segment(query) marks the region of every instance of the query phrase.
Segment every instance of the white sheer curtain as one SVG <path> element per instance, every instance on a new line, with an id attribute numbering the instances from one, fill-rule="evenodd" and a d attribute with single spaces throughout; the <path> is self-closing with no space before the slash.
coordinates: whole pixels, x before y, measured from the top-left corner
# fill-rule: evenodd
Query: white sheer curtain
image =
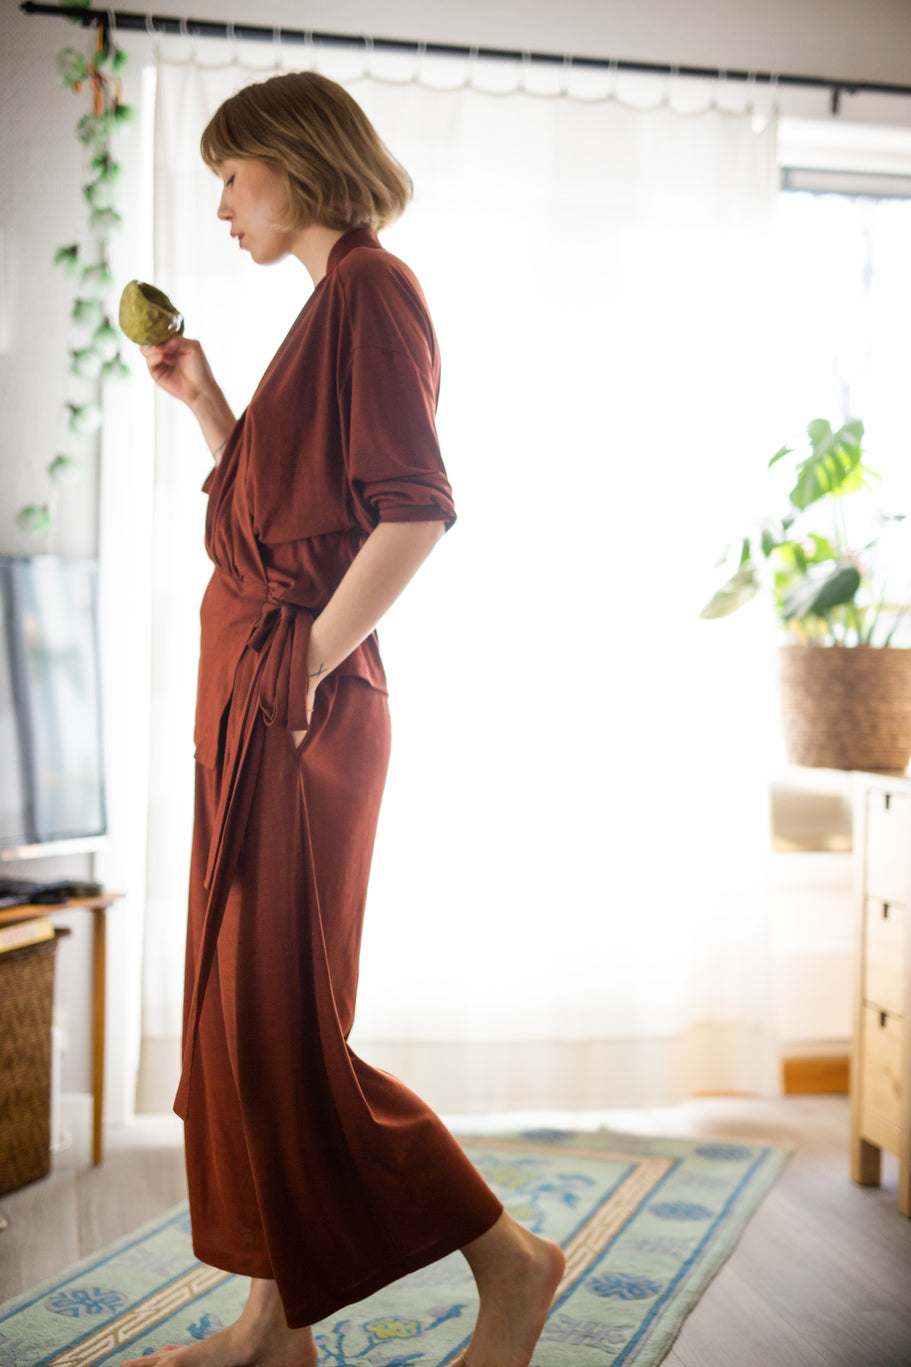
<path id="1" fill-rule="evenodd" d="M 417 270 L 441 336 L 445 376 L 439 423 L 461 519 L 380 630 L 393 706 L 394 754 L 376 853 L 365 939 L 355 1048 L 404 1075 L 443 1108 L 660 1104 L 700 1089 L 768 1090 L 776 1086 L 763 895 L 769 729 L 768 638 L 762 619 L 698 622 L 717 550 L 752 512 L 765 455 L 779 443 L 765 413 L 771 383 L 767 238 L 776 188 L 775 123 L 743 113 L 632 108 L 569 80 L 569 93 L 515 91 L 516 72 L 475 72 L 423 62 L 360 75 L 357 59 L 319 55 L 320 70 L 345 82 L 415 179 L 416 202 L 383 241 Z M 186 62 L 159 65 L 156 119 L 156 280 L 180 305 L 239 411 L 310 288 L 296 261 L 265 272 L 239 256 L 215 216 L 218 186 L 197 156 L 198 135 L 212 109 L 237 87 L 270 72 Z M 207 571 L 200 553 L 205 455 L 191 422 L 160 403 L 155 508 L 158 560 L 145 1029 L 152 1035 L 176 1032 L 189 827 L 196 612 Z"/>

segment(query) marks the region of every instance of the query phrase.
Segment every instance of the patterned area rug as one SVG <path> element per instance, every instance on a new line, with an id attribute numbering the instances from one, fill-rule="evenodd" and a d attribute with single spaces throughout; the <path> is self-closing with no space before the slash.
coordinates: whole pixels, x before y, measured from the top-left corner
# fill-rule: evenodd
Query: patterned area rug
<path id="1" fill-rule="evenodd" d="M 520 1221 L 560 1242 L 567 1255 L 566 1272 L 534 1358 L 534 1367 L 654 1367 L 666 1354 L 684 1319 L 727 1256 L 786 1161 L 789 1151 L 762 1145 L 655 1139 L 605 1132 L 577 1134 L 537 1131 L 515 1136 L 461 1141 L 508 1210 Z M 246 1297 L 247 1281 L 204 1266 L 192 1257 L 187 1208 L 182 1206 L 71 1268 L 40 1288 L 0 1307 L 0 1367 L 82 1367 L 119 1364 L 168 1343 L 191 1343 L 213 1334 L 236 1317 Z M 323 1322 L 316 1328 L 321 1367 L 445 1367 L 468 1342 L 477 1306 L 473 1283 L 462 1256 L 455 1254 Z"/>

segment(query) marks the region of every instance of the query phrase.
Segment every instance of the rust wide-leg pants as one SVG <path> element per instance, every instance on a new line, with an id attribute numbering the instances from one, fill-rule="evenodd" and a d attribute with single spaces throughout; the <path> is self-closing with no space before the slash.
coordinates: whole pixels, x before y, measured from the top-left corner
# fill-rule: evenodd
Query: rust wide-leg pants
<path id="1" fill-rule="evenodd" d="M 330 679 L 320 688 L 313 726 L 298 753 L 286 728 L 267 726 L 254 796 L 238 864 L 218 934 L 217 952 L 203 1000 L 186 1116 L 186 1151 L 194 1249 L 200 1260 L 235 1273 L 276 1280 L 289 1326 L 307 1326 L 464 1245 L 491 1227 L 503 1209 L 440 1120 L 399 1081 L 356 1058 L 345 1043 L 353 1021 L 362 921 L 371 856 L 389 753 L 388 700 L 358 678 Z M 206 898 L 202 884 L 221 775 L 199 766 L 197 784 L 187 961 L 188 997 L 199 949 Z"/>

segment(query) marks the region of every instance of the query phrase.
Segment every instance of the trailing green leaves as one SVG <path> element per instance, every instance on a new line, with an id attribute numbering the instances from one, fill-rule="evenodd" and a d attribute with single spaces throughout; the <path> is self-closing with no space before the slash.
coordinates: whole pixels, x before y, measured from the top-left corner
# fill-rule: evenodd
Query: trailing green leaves
<path id="1" fill-rule="evenodd" d="M 82 192 L 86 208 L 88 242 L 72 242 L 58 248 L 53 261 L 76 285 L 69 317 L 77 333 L 70 348 L 69 371 L 75 381 L 91 386 L 91 395 L 72 398 L 64 404 L 66 430 L 73 438 L 91 438 L 101 428 L 100 386 L 109 381 L 118 381 L 129 375 L 129 368 L 120 353 L 120 334 L 110 325 L 110 295 L 114 284 L 108 256 L 108 241 L 124 224 L 114 200 L 123 169 L 112 153 L 111 137 L 135 122 L 135 111 L 122 101 L 121 78 L 129 65 L 126 53 L 112 42 L 108 22 L 103 19 L 93 28 L 94 50 L 86 56 L 74 46 L 66 47 L 56 55 L 57 76 L 68 89 L 89 95 L 88 108 L 83 108 L 75 124 L 76 137 L 85 149 L 88 173 Z M 18 527 L 31 536 L 44 537 L 53 529 L 54 492 L 46 501 L 27 505 L 15 516 Z M 83 461 L 67 453 L 58 453 L 49 463 L 46 471 L 53 487 L 69 484 L 82 477 Z M 88 8 L 88 0 L 77 0 L 79 9 Z"/>

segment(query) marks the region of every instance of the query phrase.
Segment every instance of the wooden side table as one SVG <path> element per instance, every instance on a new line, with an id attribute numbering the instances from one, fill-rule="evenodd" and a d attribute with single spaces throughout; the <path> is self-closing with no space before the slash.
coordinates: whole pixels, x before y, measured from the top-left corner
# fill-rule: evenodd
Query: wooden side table
<path id="1" fill-rule="evenodd" d="M 93 1122 L 92 1149 L 94 1166 L 100 1164 L 103 1157 L 103 1117 L 105 1058 L 106 976 L 106 911 L 124 894 L 104 893 L 93 897 L 76 898 L 66 902 L 47 905 L 26 904 L 0 909 L 0 925 L 80 910 L 90 911 L 93 917 L 92 964 L 92 1076 Z"/>
<path id="2" fill-rule="evenodd" d="M 851 1173 L 854 1180 L 863 1185 L 879 1185 L 882 1149 L 899 1156 L 898 1206 L 901 1213 L 911 1217 L 911 781 L 905 778 L 858 773 L 855 790 L 855 824 L 857 944 L 855 987 L 855 1014 L 851 1078 Z"/>

